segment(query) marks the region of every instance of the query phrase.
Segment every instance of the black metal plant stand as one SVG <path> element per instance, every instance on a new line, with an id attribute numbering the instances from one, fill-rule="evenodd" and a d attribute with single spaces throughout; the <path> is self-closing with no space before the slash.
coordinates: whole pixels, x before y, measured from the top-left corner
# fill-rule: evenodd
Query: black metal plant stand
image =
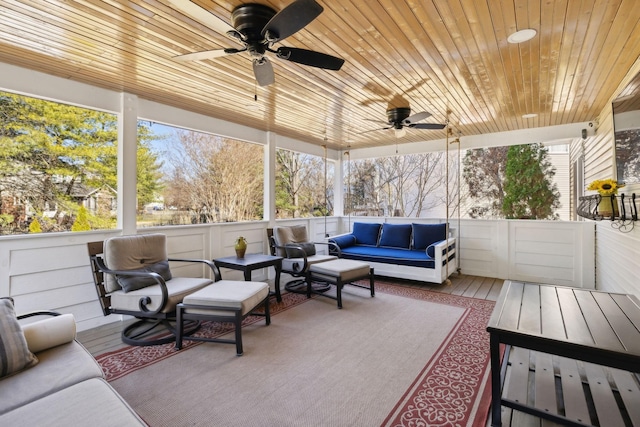
<path id="1" fill-rule="evenodd" d="M 636 194 L 632 192 L 631 196 L 625 194 L 606 196 L 602 196 L 598 194 L 580 197 L 577 209 L 577 214 L 582 217 L 593 220 L 612 220 L 611 226 L 623 232 L 630 232 L 634 227 L 635 223 L 638 219 L 638 211 L 636 201 Z M 617 213 L 614 209 L 611 215 L 604 215 L 598 209 L 603 197 L 611 197 L 611 206 L 617 206 Z"/>

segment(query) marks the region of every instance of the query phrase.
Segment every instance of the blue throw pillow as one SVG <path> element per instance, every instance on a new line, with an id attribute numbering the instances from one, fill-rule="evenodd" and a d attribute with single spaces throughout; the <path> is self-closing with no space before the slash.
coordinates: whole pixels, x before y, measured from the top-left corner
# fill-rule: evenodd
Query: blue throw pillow
<path id="1" fill-rule="evenodd" d="M 355 222 L 354 225 L 352 234 L 356 237 L 356 243 L 365 245 L 376 246 L 378 242 L 378 238 L 381 224 L 375 223 L 367 223 Z"/>
<path id="2" fill-rule="evenodd" d="M 417 250 L 424 250 L 432 244 L 446 239 L 446 224 L 420 224 L 412 223 L 413 235 L 413 248 Z"/>
<path id="3" fill-rule="evenodd" d="M 396 224 L 384 223 L 382 226 L 382 233 L 380 239 L 379 246 L 401 248 L 406 249 L 410 249 L 412 226 L 409 224 Z"/>
<path id="4" fill-rule="evenodd" d="M 349 247 L 355 244 L 356 242 L 356 237 L 351 234 L 346 234 L 348 235 L 337 236 L 329 239 L 329 242 L 331 242 L 337 245 L 341 249 Z"/>

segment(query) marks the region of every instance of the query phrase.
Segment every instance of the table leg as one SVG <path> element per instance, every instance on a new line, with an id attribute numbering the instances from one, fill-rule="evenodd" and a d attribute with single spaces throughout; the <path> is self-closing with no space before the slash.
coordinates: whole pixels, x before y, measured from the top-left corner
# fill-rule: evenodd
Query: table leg
<path id="1" fill-rule="evenodd" d="M 501 416 L 501 376 L 500 345 L 498 337 L 494 334 L 490 334 L 490 348 L 491 370 L 491 375 L 492 401 L 491 405 L 492 423 L 492 427 L 502 427 Z"/>
<path id="2" fill-rule="evenodd" d="M 281 262 L 274 264 L 275 274 L 274 285 L 276 297 L 277 302 L 281 302 L 282 300 L 280 288 L 280 278 L 282 266 Z"/>
<path id="3" fill-rule="evenodd" d="M 244 280 L 247 281 L 251 281 L 252 275 L 252 270 L 248 268 L 246 268 L 242 271 L 244 271 Z"/>

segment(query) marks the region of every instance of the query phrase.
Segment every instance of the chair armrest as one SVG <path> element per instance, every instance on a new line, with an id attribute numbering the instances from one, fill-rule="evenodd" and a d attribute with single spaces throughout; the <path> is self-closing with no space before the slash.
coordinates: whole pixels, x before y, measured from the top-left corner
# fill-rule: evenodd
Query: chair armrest
<path id="1" fill-rule="evenodd" d="M 160 274 L 154 272 L 150 272 L 126 270 L 112 270 L 107 267 L 101 257 L 95 256 L 93 258 L 100 272 L 104 274 L 110 274 L 115 276 L 144 277 L 152 277 L 160 287 L 162 295 L 162 299 L 157 309 L 152 311 L 147 308 L 147 305 L 151 303 L 151 298 L 148 296 L 141 297 L 138 302 L 139 309 L 143 312 L 154 315 L 161 312 L 168 302 L 168 290 L 165 281 Z"/>
<path id="2" fill-rule="evenodd" d="M 221 273 L 217 266 L 211 261 L 203 259 L 185 259 L 173 258 L 169 258 L 168 261 L 173 262 L 183 262 L 198 263 L 202 263 L 208 266 L 212 270 L 214 277 L 214 281 L 218 281 L 221 280 Z"/>

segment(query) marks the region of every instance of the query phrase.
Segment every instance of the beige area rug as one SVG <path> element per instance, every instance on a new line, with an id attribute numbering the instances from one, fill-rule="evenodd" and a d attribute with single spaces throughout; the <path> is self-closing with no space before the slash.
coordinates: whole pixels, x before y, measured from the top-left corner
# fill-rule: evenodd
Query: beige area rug
<path id="1" fill-rule="evenodd" d="M 243 328 L 244 356 L 236 357 L 234 345 L 211 343 L 196 343 L 176 352 L 170 345 L 147 348 L 128 348 L 97 357 L 112 385 L 150 426 L 421 426 L 482 426 L 486 421 L 488 406 L 488 334 L 484 331 L 494 302 L 452 296 L 406 287 L 394 286 L 379 282 L 375 299 L 371 298 L 367 290 L 346 286 L 343 292 L 344 309 L 338 310 L 334 300 L 318 297 L 307 300 L 304 296 L 287 294 L 283 303 L 272 303 L 274 313 L 271 326 L 265 326 L 264 319 L 252 316 Z M 204 327 L 201 333 L 213 335 L 225 334 L 224 326 L 212 324 Z"/>

